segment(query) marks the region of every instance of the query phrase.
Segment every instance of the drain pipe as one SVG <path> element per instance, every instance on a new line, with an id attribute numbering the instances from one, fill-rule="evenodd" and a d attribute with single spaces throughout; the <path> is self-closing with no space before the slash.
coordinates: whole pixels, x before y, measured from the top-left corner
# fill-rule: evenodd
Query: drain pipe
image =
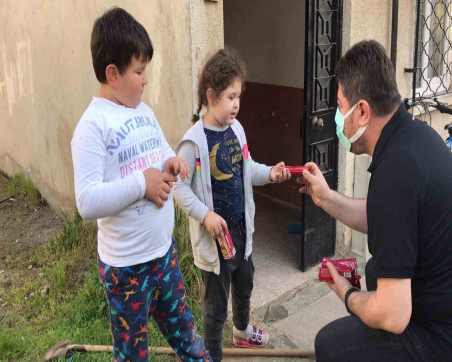
<path id="1" fill-rule="evenodd" d="M 396 72 L 397 49 L 398 29 L 398 19 L 399 1 L 397 0 L 393 0 L 392 3 L 392 16 L 391 37 L 391 60 L 394 68 L 394 72 Z"/>

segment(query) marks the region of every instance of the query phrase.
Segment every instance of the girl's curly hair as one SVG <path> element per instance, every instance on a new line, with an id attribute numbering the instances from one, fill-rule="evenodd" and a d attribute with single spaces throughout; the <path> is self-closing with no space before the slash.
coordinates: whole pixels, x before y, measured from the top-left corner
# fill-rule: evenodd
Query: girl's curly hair
<path id="1" fill-rule="evenodd" d="M 201 73 L 198 86 L 198 107 L 197 112 L 193 116 L 192 122 L 194 123 L 200 119 L 200 113 L 203 106 L 207 106 L 207 91 L 210 87 L 213 90 L 216 97 L 220 97 L 221 93 L 233 83 L 235 79 L 239 79 L 242 83 L 242 90 L 243 90 L 246 77 L 246 70 L 244 62 L 242 61 L 237 52 L 231 49 L 221 49 L 216 52 L 206 63 Z"/>

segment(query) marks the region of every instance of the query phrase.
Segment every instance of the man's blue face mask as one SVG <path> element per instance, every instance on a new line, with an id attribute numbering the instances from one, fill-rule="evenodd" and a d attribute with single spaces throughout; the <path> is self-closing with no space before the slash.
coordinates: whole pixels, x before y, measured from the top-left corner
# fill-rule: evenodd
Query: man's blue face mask
<path id="1" fill-rule="evenodd" d="M 367 128 L 367 126 L 361 127 L 357 130 L 355 134 L 349 138 L 346 137 L 344 133 L 344 127 L 345 121 L 353 112 L 356 108 L 358 103 L 356 103 L 344 116 L 338 106 L 335 117 L 336 128 L 336 132 L 339 142 L 345 147 L 347 151 L 351 151 L 351 145 L 355 142 L 360 138 Z"/>

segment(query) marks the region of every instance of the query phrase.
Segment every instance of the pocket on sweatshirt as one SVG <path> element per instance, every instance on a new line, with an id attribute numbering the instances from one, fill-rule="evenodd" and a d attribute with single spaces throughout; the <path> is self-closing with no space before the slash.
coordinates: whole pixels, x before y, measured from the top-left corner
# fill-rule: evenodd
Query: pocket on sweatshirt
<path id="1" fill-rule="evenodd" d="M 218 252 L 215 244 L 200 223 L 194 220 L 190 220 L 190 232 L 192 247 L 193 252 L 195 261 L 198 261 L 203 264 L 214 265 L 217 263 L 218 256 Z"/>
<path id="2" fill-rule="evenodd" d="M 213 265 L 216 264 L 218 257 L 218 252 L 216 246 L 209 236 L 209 238 L 208 238 L 201 240 L 200 239 L 199 255 L 200 259 L 205 263 Z"/>

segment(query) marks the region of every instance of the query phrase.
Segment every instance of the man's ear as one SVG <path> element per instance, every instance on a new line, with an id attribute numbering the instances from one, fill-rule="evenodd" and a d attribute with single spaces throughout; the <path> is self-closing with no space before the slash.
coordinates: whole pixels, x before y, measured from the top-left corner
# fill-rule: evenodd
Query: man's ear
<path id="1" fill-rule="evenodd" d="M 362 127 L 368 125 L 371 117 L 372 115 L 372 110 L 369 104 L 366 100 L 361 100 L 358 104 L 357 108 L 358 108 L 359 119 L 358 120 L 359 127 Z"/>
<path id="2" fill-rule="evenodd" d="M 118 79 L 120 74 L 118 69 L 115 64 L 110 64 L 106 66 L 105 72 L 106 80 L 108 84 L 115 84 Z"/>

